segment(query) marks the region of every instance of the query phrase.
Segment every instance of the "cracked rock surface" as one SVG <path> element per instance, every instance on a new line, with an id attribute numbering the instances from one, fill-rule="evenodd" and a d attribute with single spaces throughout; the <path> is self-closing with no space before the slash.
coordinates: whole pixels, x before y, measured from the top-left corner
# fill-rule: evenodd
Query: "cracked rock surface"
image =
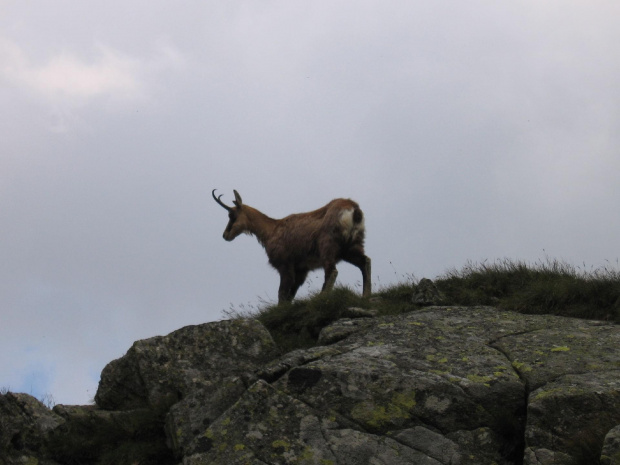
<path id="1" fill-rule="evenodd" d="M 165 435 L 179 465 L 227 464 L 388 465 L 409 464 L 436 465 L 533 465 L 603 463 L 610 465 L 620 463 L 620 327 L 599 322 L 551 316 L 535 316 L 502 311 L 488 307 L 431 307 L 398 316 L 343 319 L 323 329 L 317 347 L 279 354 L 269 333 L 257 320 L 233 320 L 183 328 L 165 336 L 136 342 L 124 357 L 110 363 L 103 372 L 97 396 L 98 404 L 90 414 L 94 422 L 146 409 L 166 407 Z M 22 415 L 16 420 L 11 417 L 0 420 L 0 445 L 22 455 L 11 426 L 18 420 L 29 431 L 37 431 L 46 415 Z M 44 463 L 45 435 L 31 441 L 40 463 Z M 68 423 L 85 408 L 57 407 Z"/>
<path id="2" fill-rule="evenodd" d="M 484 307 L 433 307 L 399 316 L 357 320 L 341 320 L 324 329 L 324 334 L 339 334 L 334 344 L 289 353 L 265 366 L 258 375 L 269 383 L 260 381 L 204 432 L 184 464 L 228 463 L 389 464 L 395 463 L 436 464 L 569 464 L 594 443 L 601 445 L 607 433 L 620 422 L 620 327 L 562 317 L 525 315 Z M 323 335 L 322 341 L 333 340 Z"/>

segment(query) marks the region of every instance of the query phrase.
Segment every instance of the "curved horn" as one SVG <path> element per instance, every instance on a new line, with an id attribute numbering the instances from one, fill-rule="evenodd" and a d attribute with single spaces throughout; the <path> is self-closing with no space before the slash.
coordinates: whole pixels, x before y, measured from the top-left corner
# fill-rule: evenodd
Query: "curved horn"
<path id="1" fill-rule="evenodd" d="M 212 195 L 215 201 L 221 206 L 228 211 L 231 211 L 233 208 L 226 205 L 220 200 L 223 195 L 223 194 L 220 195 L 216 197 L 215 193 L 216 189 L 215 188 L 212 192 Z"/>

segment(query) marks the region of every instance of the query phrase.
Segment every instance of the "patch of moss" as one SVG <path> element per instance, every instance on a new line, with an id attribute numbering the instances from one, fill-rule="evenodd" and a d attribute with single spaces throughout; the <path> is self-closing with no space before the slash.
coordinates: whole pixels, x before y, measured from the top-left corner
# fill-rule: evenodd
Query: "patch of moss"
<path id="1" fill-rule="evenodd" d="M 276 440 L 272 442 L 271 446 L 275 449 L 280 449 L 285 452 L 289 451 L 291 447 L 290 443 L 284 440 L 280 439 L 281 440 Z"/>
<path id="2" fill-rule="evenodd" d="M 388 403 L 378 405 L 371 401 L 364 401 L 359 403 L 352 409 L 351 414 L 354 419 L 366 425 L 371 429 L 377 431 L 383 430 L 390 425 L 397 425 L 402 423 L 402 421 L 411 418 L 410 411 L 416 406 L 415 391 L 407 393 L 395 393 Z"/>
<path id="3" fill-rule="evenodd" d="M 551 352 L 563 352 L 570 351 L 570 348 L 566 346 L 562 346 L 558 347 L 555 347 L 551 349 Z"/>
<path id="4" fill-rule="evenodd" d="M 547 389 L 539 392 L 533 399 L 533 401 L 539 401 L 550 397 L 567 395 L 569 396 L 583 394 L 584 390 L 582 389 L 568 386 L 564 386 L 559 388 Z"/>
<path id="5" fill-rule="evenodd" d="M 518 371 L 522 373 L 526 373 L 532 371 L 532 368 L 527 363 L 523 362 L 519 362 L 518 360 L 514 360 L 512 363 L 513 368 Z"/>
<path id="6" fill-rule="evenodd" d="M 483 376 L 471 374 L 467 375 L 467 379 L 473 382 L 478 383 L 484 384 L 488 386 L 488 382 L 489 384 L 494 378 L 490 376 Z"/>
<path id="7" fill-rule="evenodd" d="M 411 392 L 401 393 L 398 392 L 393 395 L 392 399 L 392 403 L 403 408 L 408 409 L 412 409 L 416 404 L 416 391 L 409 391 Z"/>

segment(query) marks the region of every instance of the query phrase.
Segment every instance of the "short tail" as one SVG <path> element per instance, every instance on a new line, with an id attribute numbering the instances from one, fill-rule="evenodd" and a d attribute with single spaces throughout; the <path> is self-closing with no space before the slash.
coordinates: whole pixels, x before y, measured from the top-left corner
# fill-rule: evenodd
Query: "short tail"
<path id="1" fill-rule="evenodd" d="M 364 220 L 364 216 L 362 210 L 358 207 L 356 207 L 353 212 L 353 220 L 354 224 L 362 224 L 363 226 Z"/>
<path id="2" fill-rule="evenodd" d="M 341 218 L 342 232 L 344 237 L 352 242 L 357 242 L 363 244 L 365 233 L 364 215 L 362 211 L 358 206 L 353 209 L 343 211 Z"/>

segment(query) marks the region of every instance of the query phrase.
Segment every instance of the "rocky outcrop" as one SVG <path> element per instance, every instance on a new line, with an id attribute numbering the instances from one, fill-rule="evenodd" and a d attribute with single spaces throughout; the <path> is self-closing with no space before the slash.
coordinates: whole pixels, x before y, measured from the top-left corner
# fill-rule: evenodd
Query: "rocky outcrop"
<path id="1" fill-rule="evenodd" d="M 600 461 L 601 465 L 616 465 L 620 464 L 620 424 L 614 428 L 607 434 L 605 438 Z"/>
<path id="2" fill-rule="evenodd" d="M 0 465 L 34 464 L 47 465 L 55 465 L 54 461 L 43 458 L 49 455 L 47 444 L 50 434 L 58 427 L 63 424 L 64 420 L 31 395 L 9 392 L 0 396 Z"/>
<path id="3" fill-rule="evenodd" d="M 290 353 L 269 364 L 259 374 L 263 380 L 246 391 L 241 399 L 200 434 L 188 449 L 184 464 L 228 463 L 332 463 L 336 464 L 391 463 L 450 464 L 515 463 L 538 464 L 587 462 L 592 454 L 599 454 L 605 434 L 620 422 L 620 328 L 595 322 L 549 316 L 531 316 L 483 308 L 435 307 L 401 316 L 358 320 L 340 320 L 324 330 L 323 341 L 338 340 L 330 345 Z"/>
<path id="4" fill-rule="evenodd" d="M 525 315 L 484 307 L 429 307 L 415 312 L 389 317 L 371 317 L 373 313 L 352 311 L 357 318 L 340 320 L 323 329 L 317 347 L 280 354 L 266 329 L 255 320 L 233 320 L 183 328 L 169 335 L 136 342 L 124 357 L 110 363 L 103 371 L 95 408 L 58 406 L 22 428 L 33 432 L 29 449 L 67 464 L 67 448 L 61 461 L 47 446 L 49 434 L 72 430 L 71 425 L 112 425 L 127 441 L 144 439 L 145 422 L 158 425 L 162 434 L 149 437 L 149 449 L 157 442 L 174 452 L 152 463 L 215 464 L 415 464 L 434 465 L 525 464 L 529 465 L 606 463 L 618 465 L 620 408 L 620 327 L 599 322 L 558 317 Z M 15 429 L 1 427 L 0 446 L 15 451 Z M 81 429 L 82 435 L 95 434 L 98 429 Z M 21 417 L 12 411 L 12 424 Z"/>
<path id="5" fill-rule="evenodd" d="M 253 381 L 255 370 L 278 355 L 274 342 L 265 328 L 257 320 L 239 319 L 186 327 L 169 334 L 135 342 L 125 356 L 110 363 L 104 368 L 95 398 L 96 404 L 105 410 L 127 410 L 175 403 L 191 394 L 200 391 L 213 395 L 230 383 L 235 384 L 238 377 L 247 385 Z"/>
<path id="6" fill-rule="evenodd" d="M 136 342 L 125 356 L 108 364 L 103 371 L 96 398 L 97 405 L 105 409 L 124 410 L 148 407 L 154 408 L 170 406 L 166 427 L 169 445 L 179 457 L 184 455 L 186 447 L 196 433 L 218 417 L 239 398 L 248 387 L 257 380 L 255 372 L 267 362 L 275 358 L 278 354 L 276 346 L 267 330 L 257 321 L 237 319 L 183 328 L 166 336 L 153 338 Z"/>

